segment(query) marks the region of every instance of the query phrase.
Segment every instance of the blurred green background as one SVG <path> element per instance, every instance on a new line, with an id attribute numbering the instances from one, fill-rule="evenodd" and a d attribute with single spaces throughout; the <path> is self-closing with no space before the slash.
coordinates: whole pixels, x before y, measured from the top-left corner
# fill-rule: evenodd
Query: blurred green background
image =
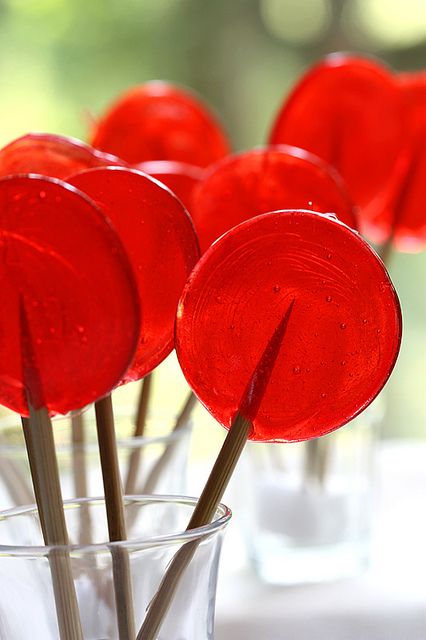
<path id="1" fill-rule="evenodd" d="M 155 78 L 162 78 L 191 87 L 204 97 L 216 111 L 228 132 L 236 150 L 264 143 L 272 119 L 283 97 L 301 73 L 320 56 L 333 50 L 357 50 L 377 55 L 398 70 L 416 69 L 426 65 L 426 0 L 235 0 L 0 0 L 0 145 L 28 131 L 49 131 L 85 138 L 92 118 L 96 117 L 117 94 L 131 85 Z M 414 255 L 393 255 L 390 270 L 402 302 L 405 326 L 403 348 L 394 374 L 385 392 L 388 396 L 384 436 L 424 437 L 426 432 L 426 252 Z M 166 373 L 165 378 L 172 385 L 175 376 Z"/>

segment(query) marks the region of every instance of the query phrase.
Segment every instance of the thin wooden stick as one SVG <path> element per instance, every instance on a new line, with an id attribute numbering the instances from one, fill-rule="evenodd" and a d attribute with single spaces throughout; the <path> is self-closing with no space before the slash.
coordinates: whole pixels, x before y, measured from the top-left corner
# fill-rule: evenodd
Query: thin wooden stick
<path id="1" fill-rule="evenodd" d="M 191 413 L 198 401 L 195 395 L 190 391 L 180 413 L 177 418 L 171 433 L 176 435 L 171 441 L 166 444 L 164 449 L 159 457 L 153 465 L 143 485 L 140 490 L 136 489 L 140 495 L 150 495 L 154 492 L 163 473 L 172 460 L 176 450 L 180 443 L 178 435 L 181 430 L 186 426 Z M 132 511 L 129 515 L 127 521 L 128 530 L 130 531 L 137 516 L 137 511 Z"/>
<path id="2" fill-rule="evenodd" d="M 111 394 L 95 403 L 96 421 L 104 488 L 110 542 L 125 541 L 127 537 L 125 523 L 123 498 L 116 443 Z M 127 550 L 111 545 L 114 587 L 116 603 L 118 628 L 120 640 L 134 640 L 135 633 L 132 588 L 129 558 Z"/>
<path id="3" fill-rule="evenodd" d="M 167 444 L 164 450 L 153 466 L 142 488 L 141 493 L 144 495 L 148 495 L 152 494 L 165 469 L 170 462 L 180 441 L 176 438 Z M 171 434 L 177 434 L 181 429 L 185 427 L 192 412 L 197 403 L 197 399 L 192 390 L 188 395 L 187 399 L 180 413 L 177 418 Z"/>
<path id="4" fill-rule="evenodd" d="M 216 511 L 252 428 L 252 422 L 237 413 L 217 458 L 207 482 L 194 510 L 193 514 L 188 525 L 187 530 L 202 526 L 210 522 Z M 142 626 L 137 636 L 137 640 L 154 640 L 160 628 L 176 590 L 181 577 L 193 556 L 198 546 L 198 539 L 185 544 L 175 555 L 171 562 L 156 594 L 151 602 Z"/>
<path id="5" fill-rule="evenodd" d="M 32 504 L 35 500 L 34 492 L 23 473 L 16 462 L 0 455 L 0 474 L 13 502 L 13 506 L 26 505 Z M 3 436 L 0 436 L 0 450 L 7 445 L 5 444 Z"/>
<path id="6" fill-rule="evenodd" d="M 256 416 L 263 398 L 283 340 L 294 305 L 294 298 L 267 345 L 257 364 L 240 403 L 240 408 L 233 421 L 205 486 L 201 494 L 187 528 L 188 530 L 208 524 L 213 518 L 252 428 L 252 423 Z M 168 610 L 182 575 L 192 558 L 200 542 L 196 540 L 185 544 L 174 556 L 156 593 L 150 604 L 144 621 L 135 640 L 155 640 Z"/>
<path id="7" fill-rule="evenodd" d="M 380 248 L 378 254 L 381 259 L 386 267 L 389 267 L 390 260 L 393 252 L 393 233 Z"/>
<path id="8" fill-rule="evenodd" d="M 85 448 L 86 440 L 86 431 L 84 417 L 81 412 L 72 412 L 71 417 L 72 447 L 72 462 L 73 474 L 74 494 L 76 498 L 84 498 L 88 497 L 88 486 L 87 475 L 86 452 Z M 80 504 L 79 544 L 83 545 L 90 544 L 91 540 L 91 533 L 92 525 L 89 505 L 85 502 Z"/>
<path id="9" fill-rule="evenodd" d="M 317 439 L 313 439 L 303 443 L 304 463 L 304 467 L 303 472 L 304 476 L 304 480 L 303 484 L 306 486 L 311 484 L 311 483 L 315 477 L 316 471 L 316 460 L 318 453 L 318 444 Z"/>
<path id="10" fill-rule="evenodd" d="M 143 380 L 139 400 L 135 426 L 133 437 L 141 437 L 144 435 L 149 403 L 151 397 L 152 385 L 152 374 L 148 374 Z M 131 495 L 135 492 L 137 477 L 140 471 L 141 463 L 141 447 L 134 448 L 130 456 L 125 484 L 125 495 Z"/>
<path id="11" fill-rule="evenodd" d="M 36 464 L 36 453 L 34 449 L 34 442 L 32 434 L 32 427 L 29 418 L 21 417 L 21 420 L 27 453 L 35 498 L 38 510 L 41 527 L 45 544 L 49 544 L 47 541 L 48 537 L 48 533 L 46 528 L 43 508 L 44 502 L 38 474 L 38 470 Z M 56 459 L 56 450 L 55 452 L 55 461 Z"/>
<path id="12" fill-rule="evenodd" d="M 198 401 L 194 393 L 191 391 L 187 394 L 187 398 L 176 420 L 173 430 L 175 432 L 179 430 L 186 425 Z"/>
<path id="13" fill-rule="evenodd" d="M 34 490 L 39 503 L 40 516 L 44 538 L 46 545 L 64 547 L 69 544 L 65 520 L 52 427 L 48 413 L 45 408 L 35 409 L 29 404 L 29 410 L 30 414 L 28 431 L 31 430 L 31 444 L 28 450 L 28 454 L 30 461 L 30 468 L 35 471 L 34 480 Z M 65 548 L 54 548 L 48 551 L 48 557 L 51 570 L 53 589 L 58 619 L 59 632 L 61 640 L 83 640 L 80 618 L 71 565 L 69 554 Z"/>
<path id="14" fill-rule="evenodd" d="M 45 545 L 54 547 L 47 552 L 51 573 L 57 616 L 60 640 L 83 640 L 77 599 L 69 554 L 66 547 L 69 543 L 64 511 L 52 426 L 48 412 L 45 406 L 43 386 L 38 368 L 23 297 L 19 297 L 19 310 L 23 376 L 29 412 L 29 420 L 23 419 L 24 434 L 26 442 L 29 461 Z M 36 409 L 34 405 L 34 398 L 38 404 Z"/>
<path id="15" fill-rule="evenodd" d="M 324 436 L 321 440 L 318 453 L 317 470 L 317 475 L 319 483 L 322 488 L 324 487 L 329 466 L 331 455 L 333 440 L 325 437 Z"/>
<path id="16" fill-rule="evenodd" d="M 305 459 L 305 468 L 304 473 L 306 481 L 316 483 L 319 486 L 323 488 L 328 471 L 332 441 L 333 440 L 322 438 L 315 438 L 304 443 Z"/>
<path id="17" fill-rule="evenodd" d="M 83 415 L 79 412 L 71 412 L 71 429 L 72 451 L 72 459 L 74 494 L 76 498 L 84 498 L 88 496 L 87 469 L 85 459 L 85 427 Z"/>

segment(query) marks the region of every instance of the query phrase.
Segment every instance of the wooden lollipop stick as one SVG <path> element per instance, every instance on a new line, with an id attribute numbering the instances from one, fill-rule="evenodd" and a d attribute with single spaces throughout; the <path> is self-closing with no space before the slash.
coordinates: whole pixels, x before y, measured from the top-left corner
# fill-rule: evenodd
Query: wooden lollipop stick
<path id="1" fill-rule="evenodd" d="M 208 524 L 212 520 L 252 428 L 252 422 L 237 413 L 218 456 L 188 525 L 187 530 Z M 168 567 L 165 575 L 156 594 L 151 602 L 142 626 L 137 636 L 137 640 L 154 640 L 160 628 L 171 602 L 181 577 L 192 558 L 198 546 L 198 541 L 192 541 L 183 545 L 175 555 Z"/>
<path id="2" fill-rule="evenodd" d="M 147 477 L 145 482 L 140 490 L 136 487 L 138 494 L 147 495 L 151 495 L 157 487 L 163 473 L 172 460 L 176 449 L 180 443 L 179 438 L 176 437 L 166 444 L 163 451 L 152 467 Z M 195 395 L 190 391 L 182 409 L 177 418 L 171 433 L 177 436 L 179 432 L 186 424 L 193 409 L 198 401 Z M 128 518 L 128 531 L 133 525 L 134 521 L 137 516 L 137 512 L 131 512 Z"/>
<path id="3" fill-rule="evenodd" d="M 380 249 L 378 253 L 380 257 L 384 264 L 388 267 L 392 253 L 393 243 L 393 236 L 390 236 L 386 241 L 380 248 Z"/>
<path id="4" fill-rule="evenodd" d="M 198 401 L 194 393 L 190 391 L 180 413 L 179 413 L 174 426 L 173 431 L 177 431 L 184 427 L 189 419 Z"/>
<path id="5" fill-rule="evenodd" d="M 294 305 L 293 299 L 262 354 L 240 402 L 240 408 L 233 421 L 205 486 L 201 494 L 187 528 L 188 530 L 208 524 L 213 518 L 252 428 L 252 423 L 256 416 L 265 392 L 283 340 Z M 155 640 L 179 583 L 180 578 L 193 556 L 198 545 L 198 541 L 191 541 L 183 546 L 173 558 L 157 591 L 149 606 L 146 616 L 136 640 Z"/>
<path id="6" fill-rule="evenodd" d="M 152 391 L 153 376 L 151 372 L 143 378 L 139 399 L 137 412 L 134 433 L 134 437 L 139 437 L 144 435 L 149 404 Z"/>
<path id="7" fill-rule="evenodd" d="M 52 427 L 48 411 L 45 407 L 43 386 L 38 368 L 28 321 L 24 300 L 19 298 L 19 309 L 22 361 L 23 375 L 29 413 L 29 420 L 23 420 L 24 434 L 26 442 L 29 461 L 45 545 L 54 547 L 48 551 L 59 630 L 60 640 L 83 640 L 79 611 L 69 554 L 65 548 L 69 543 L 63 507 L 63 503 Z M 34 398 L 37 403 L 37 409 L 34 405 Z"/>
<path id="8" fill-rule="evenodd" d="M 74 494 L 76 498 L 84 498 L 88 496 L 87 469 L 85 461 L 85 427 L 83 415 L 79 412 L 72 412 L 71 417 L 72 458 L 73 477 L 74 485 Z"/>
<path id="9" fill-rule="evenodd" d="M 144 434 L 149 403 L 151 397 L 152 385 L 152 374 L 148 374 L 143 380 L 139 400 L 135 426 L 133 437 L 142 437 Z M 137 478 L 141 464 L 141 448 L 137 447 L 132 452 L 130 456 L 125 485 L 125 495 L 132 495 L 135 491 Z"/>
<path id="10" fill-rule="evenodd" d="M 84 415 L 80 412 L 72 412 L 71 417 L 72 447 L 72 461 L 74 488 L 74 494 L 76 498 L 85 498 L 89 496 L 85 445 L 86 443 L 86 427 L 84 419 Z M 92 525 L 91 521 L 90 508 L 87 503 L 80 503 L 80 510 L 79 544 L 84 545 L 91 543 L 91 537 Z"/>
<path id="11" fill-rule="evenodd" d="M 95 403 L 96 421 L 104 488 L 110 542 L 124 541 L 127 539 L 125 523 L 123 497 L 115 434 L 114 419 L 111 396 L 109 395 Z M 112 545 L 111 550 L 113 566 L 113 575 L 119 636 L 120 640 L 134 640 L 135 634 L 132 587 L 129 557 L 127 551 Z"/>
<path id="12" fill-rule="evenodd" d="M 30 467 L 35 470 L 34 485 L 36 496 L 40 502 L 43 533 L 46 545 L 64 546 L 69 544 L 63 508 L 63 504 L 52 427 L 46 408 L 36 409 L 29 405 L 30 416 L 29 423 L 32 444 L 28 452 L 30 460 Z M 82 640 L 83 638 L 69 554 L 64 549 L 52 549 L 48 554 L 52 577 L 53 588 L 57 611 L 59 631 L 61 640 Z"/>
<path id="13" fill-rule="evenodd" d="M 164 470 L 173 458 L 174 452 L 180 441 L 176 438 L 167 444 L 161 455 L 155 463 L 152 468 L 142 488 L 141 493 L 145 495 L 148 495 L 153 493 Z M 185 426 L 198 400 L 191 390 L 182 409 L 176 420 L 172 433 L 176 434 Z"/>
<path id="14" fill-rule="evenodd" d="M 317 477 L 317 468 L 318 450 L 319 446 L 318 439 L 313 439 L 304 443 L 304 477 L 306 485 L 309 485 L 314 482 Z"/>
<path id="15" fill-rule="evenodd" d="M 322 438 L 315 438 L 304 443 L 305 461 L 305 477 L 307 481 L 316 483 L 318 487 L 323 487 L 324 485 L 328 470 L 330 458 L 332 442 L 330 439 Z"/>
<path id="16" fill-rule="evenodd" d="M 25 475 L 15 461 L 2 456 L 0 455 L 0 473 L 3 481 L 10 495 L 14 505 L 28 505 L 33 503 L 35 498 L 34 493 Z M 0 434 L 0 453 L 5 445 L 3 436 Z"/>
<path id="17" fill-rule="evenodd" d="M 45 544 L 47 544 L 48 534 L 44 518 L 42 490 L 40 484 L 36 462 L 36 453 L 34 449 L 34 440 L 32 434 L 32 427 L 29 418 L 21 417 L 21 421 L 22 425 L 25 442 L 28 458 L 34 493 L 38 510 L 41 527 Z"/>

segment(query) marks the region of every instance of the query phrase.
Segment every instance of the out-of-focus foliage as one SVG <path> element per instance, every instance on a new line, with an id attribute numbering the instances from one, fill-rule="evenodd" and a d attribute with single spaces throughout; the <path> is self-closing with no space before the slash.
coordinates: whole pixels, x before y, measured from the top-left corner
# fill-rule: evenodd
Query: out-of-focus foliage
<path id="1" fill-rule="evenodd" d="M 162 78 L 192 87 L 213 106 L 229 133 L 236 149 L 246 148 L 264 142 L 271 119 L 283 97 L 299 74 L 322 54 L 339 49 L 364 51 L 379 56 L 397 69 L 417 69 L 426 63 L 426 12 L 423 0 L 219 0 L 0 0 L 0 145 L 28 131 L 51 131 L 85 138 L 91 121 L 118 93 L 131 85 L 155 78 Z M 385 435 L 426 435 L 426 295 L 426 254 L 393 256 L 390 271 L 399 291 L 404 311 L 405 333 L 401 357 L 387 391 L 390 398 Z"/>

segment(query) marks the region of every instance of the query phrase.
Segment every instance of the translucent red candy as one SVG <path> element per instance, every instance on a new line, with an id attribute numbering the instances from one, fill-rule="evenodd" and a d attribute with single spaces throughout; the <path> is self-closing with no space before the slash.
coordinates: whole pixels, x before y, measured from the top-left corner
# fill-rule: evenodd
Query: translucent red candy
<path id="1" fill-rule="evenodd" d="M 70 175 L 82 170 L 94 167 L 126 164 L 118 158 L 94 149 L 77 139 L 53 134 L 39 133 L 31 133 L 15 140 L 0 150 L 0 176 L 32 173 L 64 179 Z"/>
<path id="2" fill-rule="evenodd" d="M 63 182 L 47 178 L 18 176 L 0 179 L 0 284 L 2 312 L 0 319 L 0 403 L 27 416 L 27 392 L 35 409 L 45 405 L 51 413 L 63 413 L 82 407 L 104 395 L 120 380 L 133 357 L 140 333 L 138 295 L 132 271 L 120 241 L 105 217 L 88 198 Z"/>
<path id="3" fill-rule="evenodd" d="M 147 161 L 134 166 L 139 170 L 144 172 L 166 185 L 181 201 L 190 213 L 192 208 L 192 195 L 195 187 L 199 182 L 203 175 L 203 170 L 199 167 L 180 162 L 172 161 Z"/>
<path id="4" fill-rule="evenodd" d="M 203 167 L 219 159 L 229 152 L 229 144 L 217 121 L 200 100 L 193 94 L 166 82 L 154 81 L 133 88 L 122 95 L 111 107 L 95 128 L 92 138 L 92 146 L 117 155 L 132 164 L 148 160 L 176 160 Z"/>
<path id="5" fill-rule="evenodd" d="M 404 125 L 404 105 L 401 93 L 393 75 L 388 69 L 372 59 L 334 53 L 309 70 L 285 101 L 275 121 L 269 140 L 271 144 L 284 143 L 304 148 L 322 158 L 337 169 L 345 181 L 354 204 L 359 205 L 361 229 L 374 240 L 383 241 L 383 233 L 370 223 L 371 219 L 382 215 L 392 197 L 404 162 L 404 139 L 406 132 Z"/>
<path id="6" fill-rule="evenodd" d="M 407 168 L 392 202 L 387 219 L 375 221 L 385 227 L 383 232 L 386 237 L 391 236 L 397 249 L 404 251 L 417 251 L 423 249 L 426 243 L 426 213 L 424 201 L 424 187 L 426 183 L 426 71 L 421 72 L 400 74 L 397 79 L 401 91 L 404 97 L 408 114 L 405 132 L 408 155 Z"/>
<path id="7" fill-rule="evenodd" d="M 90 170 L 79 174 L 70 179 L 71 183 L 85 193 L 98 204 L 112 222 L 126 250 L 136 276 L 143 315 L 143 326 L 137 352 L 123 382 L 139 379 L 154 369 L 171 351 L 174 345 L 173 329 L 178 300 L 190 272 L 199 257 L 198 241 L 191 221 L 181 202 L 167 189 L 146 175 L 135 170 L 109 167 Z"/>
<path id="8" fill-rule="evenodd" d="M 369 246 L 359 235 L 337 220 L 321 214 L 307 211 L 282 211 L 256 217 L 232 229 L 211 246 L 196 266 L 184 290 L 178 309 L 176 329 L 176 350 L 184 375 L 198 397 L 218 421 L 228 428 L 236 413 L 246 401 L 246 388 L 271 338 L 287 312 L 291 311 L 276 363 L 253 423 L 252 439 L 264 441 L 286 441 L 310 439 L 334 430 L 362 411 L 374 398 L 389 376 L 398 354 L 401 337 L 401 314 L 397 297 L 383 264 Z"/>
<path id="9" fill-rule="evenodd" d="M 229 156 L 209 169 L 194 192 L 190 211 L 199 236 L 202 251 L 226 231 L 247 219 L 263 213 L 285 208 L 308 209 L 323 212 L 333 212 L 344 222 L 353 228 L 358 228 L 352 205 L 343 184 L 337 173 L 320 159 L 306 151 L 293 147 L 283 145 L 279 147 L 251 150 L 240 154 Z"/>

